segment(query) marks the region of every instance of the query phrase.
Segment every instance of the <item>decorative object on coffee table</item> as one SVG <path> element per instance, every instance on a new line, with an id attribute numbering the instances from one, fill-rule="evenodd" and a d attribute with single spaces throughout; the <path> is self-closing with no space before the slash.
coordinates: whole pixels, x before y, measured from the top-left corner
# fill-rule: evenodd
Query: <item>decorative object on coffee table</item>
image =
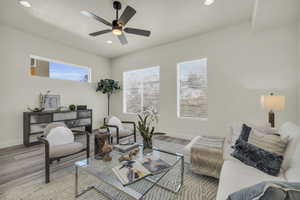
<path id="1" fill-rule="evenodd" d="M 117 91 L 121 89 L 120 85 L 119 87 L 119 82 L 111 79 L 103 79 L 99 81 L 97 87 L 96 92 L 100 91 L 101 92 L 104 94 L 107 94 L 108 100 L 108 117 L 110 114 L 110 96 Z"/>
<path id="2" fill-rule="evenodd" d="M 272 128 L 276 127 L 275 126 L 275 115 L 274 111 L 277 110 L 283 110 L 285 106 L 285 97 L 283 96 L 276 96 L 272 93 L 268 96 L 261 96 L 261 103 L 263 107 L 264 108 L 270 110 L 268 120 Z"/>
<path id="3" fill-rule="evenodd" d="M 95 133 L 94 142 L 94 149 L 95 159 L 103 159 L 106 154 L 110 152 L 105 152 L 106 148 L 105 145 L 110 141 L 109 137 L 110 139 L 110 134 L 105 133 L 101 133 L 97 132 L 99 133 Z M 104 148 L 105 146 L 105 149 L 102 148 Z"/>
<path id="4" fill-rule="evenodd" d="M 161 134 L 158 132 L 154 132 L 155 130 L 155 125 L 156 125 L 158 121 L 158 117 L 157 113 L 153 107 L 149 107 L 149 108 L 144 109 L 144 111 L 138 114 L 138 119 L 139 119 L 137 128 L 143 138 L 143 149 L 144 153 L 151 153 L 152 151 L 153 146 L 152 143 L 152 139 L 153 135 L 157 135 Z"/>
<path id="5" fill-rule="evenodd" d="M 140 149 L 138 148 L 136 149 L 135 149 L 131 151 L 130 152 L 128 155 L 123 155 L 119 157 L 119 162 L 126 161 L 131 161 L 133 158 L 135 156 L 139 153 Z"/>

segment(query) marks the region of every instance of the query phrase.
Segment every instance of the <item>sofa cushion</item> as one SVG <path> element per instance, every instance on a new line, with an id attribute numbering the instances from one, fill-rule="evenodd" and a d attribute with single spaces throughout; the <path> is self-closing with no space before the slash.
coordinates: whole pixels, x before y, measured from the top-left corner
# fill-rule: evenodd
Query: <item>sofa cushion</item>
<path id="1" fill-rule="evenodd" d="M 278 154 L 279 155 L 284 155 L 288 142 L 288 140 L 287 139 L 283 139 L 277 134 L 266 134 L 262 133 L 257 130 L 253 129 L 255 130 L 252 130 L 248 140 L 248 143 L 256 146 L 267 151 Z"/>
<path id="2" fill-rule="evenodd" d="M 84 147 L 83 144 L 76 142 L 71 143 L 62 145 L 51 146 L 49 154 L 50 154 L 50 158 L 59 157 L 67 155 L 81 151 Z"/>
<path id="3" fill-rule="evenodd" d="M 287 170 L 291 165 L 292 159 L 296 150 L 297 146 L 299 142 L 300 136 L 300 127 L 290 122 L 286 122 L 280 127 L 279 132 L 280 135 L 282 139 L 288 139 L 289 142 L 288 143 L 284 156 L 284 160 L 282 166 L 283 170 Z"/>
<path id="4" fill-rule="evenodd" d="M 300 143 L 298 143 L 295 151 L 292 157 L 289 168 L 285 171 L 285 175 L 286 179 L 290 182 L 300 182 Z"/>
<path id="5" fill-rule="evenodd" d="M 248 141 L 249 136 L 251 132 L 252 128 L 248 126 L 245 124 L 243 124 L 242 127 L 241 133 L 239 139 L 246 141 Z"/>
<path id="6" fill-rule="evenodd" d="M 269 175 L 255 168 L 246 165 L 240 162 L 238 162 L 231 160 L 226 160 L 223 165 L 221 173 L 220 178 L 217 196 L 217 200 L 224 200 L 232 193 L 242 189 L 256 184 L 263 181 L 285 181 L 284 177 L 282 173 L 280 173 L 278 177 L 272 176 Z"/>
<path id="7" fill-rule="evenodd" d="M 280 173 L 281 165 L 283 160 L 283 156 L 275 154 L 276 153 L 269 152 L 254 145 L 250 144 L 245 141 L 241 139 L 240 139 L 236 142 L 235 149 L 232 155 L 247 165 L 254 167 L 270 175 L 276 176 Z"/>
<path id="8" fill-rule="evenodd" d="M 258 125 L 251 123 L 239 121 L 238 122 L 234 122 L 229 126 L 229 130 L 230 134 L 229 134 L 231 139 L 230 140 L 231 146 L 234 146 L 236 141 L 240 136 L 242 129 L 243 124 L 247 124 L 248 126 L 252 128 L 252 130 L 256 130 L 265 134 L 274 134 L 278 133 L 277 129 L 271 128 L 264 125 Z"/>

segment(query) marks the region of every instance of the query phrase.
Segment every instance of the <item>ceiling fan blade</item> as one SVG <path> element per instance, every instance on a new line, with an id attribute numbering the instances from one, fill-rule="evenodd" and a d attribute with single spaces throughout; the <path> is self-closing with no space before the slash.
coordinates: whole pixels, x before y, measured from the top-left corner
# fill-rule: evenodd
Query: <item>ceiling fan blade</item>
<path id="1" fill-rule="evenodd" d="M 127 6 L 121 16 L 119 20 L 120 20 L 123 25 L 124 27 L 132 17 L 136 14 L 136 10 L 133 8 L 129 6 Z"/>
<path id="2" fill-rule="evenodd" d="M 93 37 L 100 35 L 110 32 L 112 31 L 109 29 L 105 30 L 103 30 L 95 32 L 88 34 L 91 36 L 95 36 Z"/>
<path id="3" fill-rule="evenodd" d="M 88 17 L 93 18 L 98 21 L 101 22 L 106 25 L 112 27 L 112 24 L 106 20 L 96 15 L 91 12 L 87 11 L 81 11 L 80 13 L 83 15 Z"/>
<path id="4" fill-rule="evenodd" d="M 151 34 L 151 32 L 147 30 L 138 29 L 134 28 L 128 28 L 130 27 L 124 29 L 124 30 L 126 33 L 139 35 L 149 37 Z"/>
<path id="5" fill-rule="evenodd" d="M 122 34 L 117 36 L 121 44 L 124 45 L 128 44 L 128 42 L 126 37 L 123 32 Z"/>

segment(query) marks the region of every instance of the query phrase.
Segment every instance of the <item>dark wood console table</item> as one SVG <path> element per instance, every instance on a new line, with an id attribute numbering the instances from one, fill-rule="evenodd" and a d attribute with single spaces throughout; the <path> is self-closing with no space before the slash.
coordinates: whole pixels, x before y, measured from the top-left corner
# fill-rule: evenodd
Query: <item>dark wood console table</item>
<path id="1" fill-rule="evenodd" d="M 44 129 L 49 123 L 56 122 L 63 122 L 70 128 L 75 128 L 84 127 L 86 131 L 92 133 L 92 109 L 87 110 L 67 111 L 56 111 L 34 112 L 23 112 L 23 144 L 26 146 L 32 146 L 41 143 L 37 141 L 37 137 L 43 134 Z"/>

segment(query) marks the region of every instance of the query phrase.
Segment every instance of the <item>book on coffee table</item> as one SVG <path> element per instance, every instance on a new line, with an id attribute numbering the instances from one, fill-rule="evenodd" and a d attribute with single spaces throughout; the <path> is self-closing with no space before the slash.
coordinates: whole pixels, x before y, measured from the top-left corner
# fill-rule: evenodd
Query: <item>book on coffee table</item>
<path id="1" fill-rule="evenodd" d="M 112 169 L 115 174 L 123 185 L 125 186 L 134 183 L 139 180 L 145 178 L 145 177 L 158 174 L 170 168 L 172 166 L 171 165 L 161 159 L 158 159 L 146 158 L 141 161 L 136 160 L 130 161 L 125 162 L 125 163 L 113 168 Z"/>
<path id="2" fill-rule="evenodd" d="M 137 143 L 129 143 L 127 144 L 118 144 L 113 146 L 114 149 L 118 151 L 123 153 L 127 152 L 131 150 L 139 147 L 139 144 Z"/>
<path id="3" fill-rule="evenodd" d="M 116 167 L 112 168 L 113 171 L 120 181 L 124 186 L 131 184 L 151 174 L 151 172 L 144 167 L 139 161 L 129 161 Z"/>

